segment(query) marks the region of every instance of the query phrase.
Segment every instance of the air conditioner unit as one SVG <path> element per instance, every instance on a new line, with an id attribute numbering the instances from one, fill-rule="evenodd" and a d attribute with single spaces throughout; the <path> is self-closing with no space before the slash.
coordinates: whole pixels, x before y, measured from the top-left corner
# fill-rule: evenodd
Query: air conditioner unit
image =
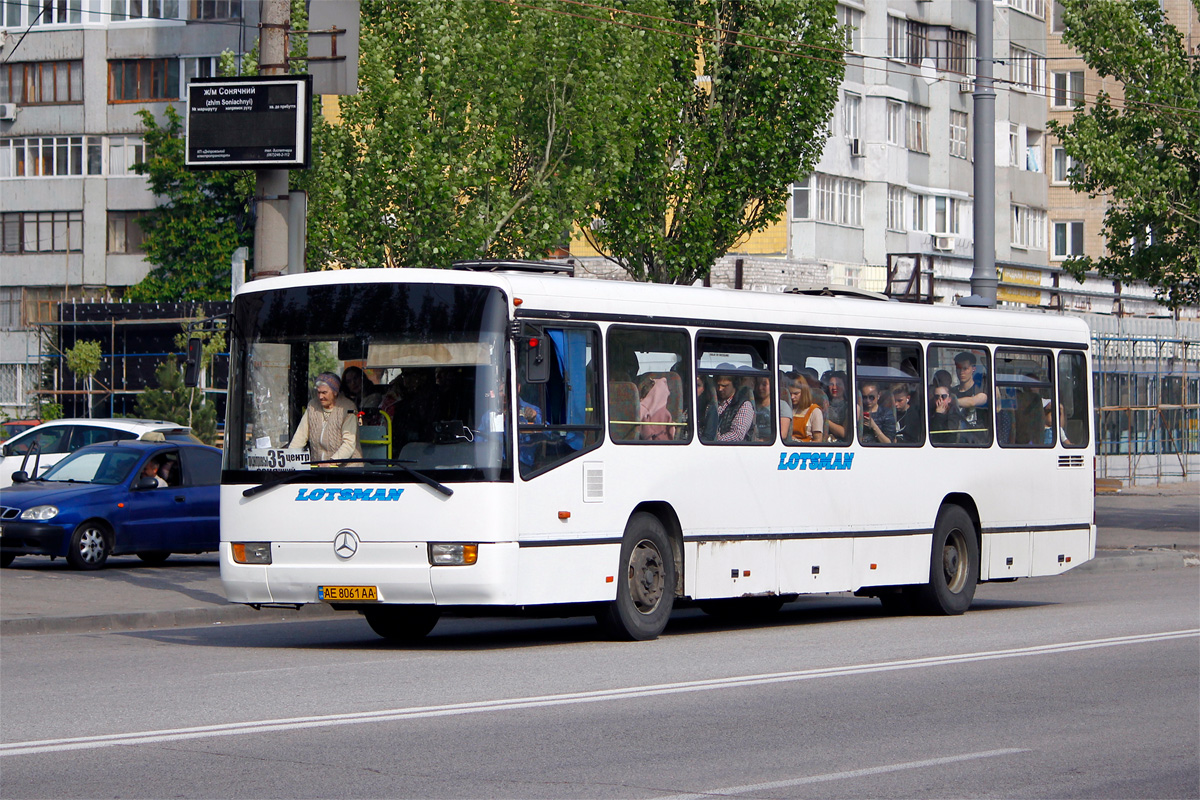
<path id="1" fill-rule="evenodd" d="M 861 141 L 859 138 L 852 138 L 850 141 L 850 153 L 852 157 L 862 157 L 863 155 Z"/>
<path id="2" fill-rule="evenodd" d="M 959 89 L 960 93 L 973 93 L 975 89 L 974 80 L 969 78 L 961 81 L 959 85 Z"/>
<path id="3" fill-rule="evenodd" d="M 933 243 L 934 249 L 941 251 L 950 251 L 954 249 L 955 239 L 951 236 L 935 236 L 933 239 Z"/>
<path id="4" fill-rule="evenodd" d="M 0 105 L 0 120 L 11 121 L 16 119 L 18 106 L 14 103 L 4 103 Z"/>

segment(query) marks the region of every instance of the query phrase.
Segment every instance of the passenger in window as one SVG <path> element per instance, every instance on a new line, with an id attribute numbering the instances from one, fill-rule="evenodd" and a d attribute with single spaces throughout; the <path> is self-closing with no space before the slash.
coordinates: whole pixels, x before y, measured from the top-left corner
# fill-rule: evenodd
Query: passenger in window
<path id="1" fill-rule="evenodd" d="M 1015 427 L 1015 439 L 1017 445 L 1043 445 L 1046 429 L 1046 415 L 1040 394 L 1036 390 L 1022 389 L 1018 391 Z M 1053 434 L 1051 429 L 1051 444 Z"/>
<path id="2" fill-rule="evenodd" d="M 156 484 L 156 488 L 163 488 L 167 486 L 167 481 L 158 474 L 161 465 L 159 458 L 151 458 L 146 463 L 143 468 L 141 475 L 142 478 L 150 478 L 154 480 Z"/>
<path id="3" fill-rule="evenodd" d="M 1058 406 L 1059 422 L 1059 438 L 1062 445 L 1068 446 L 1072 445 L 1067 435 L 1065 426 L 1066 418 L 1064 406 L 1061 402 Z M 1053 422 L 1051 408 L 1053 402 L 1049 399 L 1044 400 L 1046 420 L 1045 421 L 1048 435 L 1053 429 Z M 1046 444 L 1053 444 L 1053 438 L 1051 434 L 1047 438 Z"/>
<path id="4" fill-rule="evenodd" d="M 673 422 L 671 415 L 667 408 L 670 396 L 667 378 L 652 378 L 647 376 L 642 378 L 639 388 L 640 400 L 640 422 L 638 439 L 650 441 L 668 441 L 672 439 L 672 427 L 668 424 Z"/>
<path id="5" fill-rule="evenodd" d="M 717 409 L 718 403 L 715 386 L 711 378 L 697 375 L 697 407 L 696 418 L 699 435 L 702 441 L 710 442 L 716 440 L 719 422 Z"/>
<path id="6" fill-rule="evenodd" d="M 157 471 L 157 476 L 162 482 L 160 486 L 172 485 L 171 474 L 175 466 L 174 462 L 168 459 L 164 459 L 159 467 Z"/>
<path id="7" fill-rule="evenodd" d="M 794 379 L 791 386 L 791 401 L 793 409 L 793 419 L 792 440 L 804 443 L 821 443 L 824 439 L 824 414 L 819 404 L 815 403 L 808 383 L 802 375 Z"/>
<path id="8" fill-rule="evenodd" d="M 976 379 L 976 357 L 973 353 L 964 351 L 955 356 L 954 361 L 959 383 L 951 389 L 959 410 L 968 429 L 981 429 L 986 423 L 986 416 L 979 413 L 979 409 L 986 409 L 988 402 L 988 396 L 985 390 Z"/>
<path id="9" fill-rule="evenodd" d="M 360 409 L 365 408 L 365 401 L 372 395 L 379 393 L 379 387 L 367 378 L 362 369 L 356 366 L 346 367 L 343 372 L 341 380 L 342 386 L 342 394 Z"/>
<path id="10" fill-rule="evenodd" d="M 780 417 L 780 437 L 784 443 L 792 441 L 793 419 L 793 407 L 790 400 L 791 389 L 794 379 L 781 371 L 778 376 Z"/>
<path id="11" fill-rule="evenodd" d="M 829 402 L 827 421 L 828 441 L 836 443 L 849 441 L 849 416 L 848 379 L 846 373 L 840 369 L 827 373 L 824 382 Z"/>
<path id="12" fill-rule="evenodd" d="M 907 384 L 897 384 L 892 391 L 893 402 L 896 419 L 896 441 L 900 443 L 918 443 L 922 440 L 921 431 L 921 412 L 912 404 L 913 388 Z"/>
<path id="13" fill-rule="evenodd" d="M 717 407 L 718 425 L 716 440 L 722 442 L 746 442 L 753 441 L 755 416 L 752 400 L 744 394 L 738 392 L 737 377 L 732 371 L 717 375 L 715 382 L 718 403 Z M 719 369 L 736 369 L 730 364 L 721 364 Z"/>
<path id="14" fill-rule="evenodd" d="M 340 395 L 340 379 L 331 373 L 320 373 L 313 384 L 318 396 L 309 403 L 294 436 L 288 446 L 291 449 L 307 448 L 313 463 L 354 458 L 362 455 L 358 440 L 358 423 L 356 411 L 352 402 Z"/>
<path id="15" fill-rule="evenodd" d="M 773 416 L 772 385 L 770 377 L 766 376 L 760 376 L 755 379 L 754 388 L 755 430 L 757 441 L 768 442 L 774 441 L 775 435 L 774 430 L 779 421 Z"/>
<path id="16" fill-rule="evenodd" d="M 880 403 L 881 396 L 877 384 L 865 383 L 860 386 L 861 401 L 860 438 L 864 444 L 892 444 L 896 434 L 896 419 L 892 409 L 883 407 Z"/>
<path id="17" fill-rule="evenodd" d="M 935 375 L 935 381 L 931 388 L 930 441 L 941 444 L 953 444 L 958 443 L 958 431 L 961 425 L 961 419 L 952 401 L 950 387 L 938 385 Z"/>

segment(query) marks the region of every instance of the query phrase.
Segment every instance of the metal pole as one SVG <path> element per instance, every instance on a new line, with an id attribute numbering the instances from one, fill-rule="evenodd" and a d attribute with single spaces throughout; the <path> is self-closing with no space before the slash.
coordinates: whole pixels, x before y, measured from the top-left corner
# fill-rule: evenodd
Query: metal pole
<path id="1" fill-rule="evenodd" d="M 976 0 L 976 36 L 977 48 L 975 90 L 973 94 L 974 120 L 974 187 L 975 191 L 974 236 L 974 262 L 971 280 L 971 296 L 959 298 L 959 304 L 965 306 L 995 308 L 997 300 L 997 276 L 995 262 L 995 109 L 996 97 L 993 86 L 993 0 Z"/>
<path id="2" fill-rule="evenodd" d="M 288 269 L 288 171 L 275 169 L 256 171 L 256 192 L 257 212 L 253 264 L 251 279 L 286 274 Z M 263 0 L 260 28 L 260 75 L 281 75 L 287 72 L 287 32 L 290 25 L 290 0 Z"/>

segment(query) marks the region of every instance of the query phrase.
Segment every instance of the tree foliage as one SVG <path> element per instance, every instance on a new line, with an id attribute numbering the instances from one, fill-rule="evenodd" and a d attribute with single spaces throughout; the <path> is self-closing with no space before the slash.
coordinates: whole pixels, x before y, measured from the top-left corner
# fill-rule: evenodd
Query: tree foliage
<path id="1" fill-rule="evenodd" d="M 670 0 L 670 12 L 678 24 L 664 26 L 661 37 L 669 47 L 668 74 L 654 90 L 657 99 L 650 113 L 635 121 L 638 146 L 632 169 L 622 175 L 616 190 L 602 200 L 589 236 L 637 279 L 688 284 L 707 274 L 715 261 L 745 235 L 765 228 L 785 211 L 789 184 L 810 173 L 825 145 L 827 122 L 835 103 L 844 69 L 844 36 L 838 28 L 833 0 Z"/>
<path id="2" fill-rule="evenodd" d="M 86 379 L 92 377 L 98 372 L 102 362 L 102 350 L 100 342 L 93 340 L 80 340 L 65 352 L 66 363 L 69 369 L 78 376 Z"/>
<path id="3" fill-rule="evenodd" d="M 161 123 L 148 110 L 138 112 L 145 126 L 146 161 L 134 165 L 137 172 L 148 176 L 151 190 L 162 201 L 155 211 L 141 220 L 146 258 L 153 266 L 151 272 L 127 294 L 128 299 L 141 302 L 228 300 L 231 280 L 230 259 L 236 247 L 252 245 L 254 228 L 250 205 L 254 184 L 253 174 L 243 171 L 213 170 L 196 171 L 186 169 L 182 115 L 172 106 L 168 105 Z"/>
<path id="4" fill-rule="evenodd" d="M 362 6 L 358 95 L 341 98 L 341 125 L 317 125 L 320 159 L 314 171 L 309 212 L 318 216 L 309 226 L 310 266 L 443 266 L 459 258 L 540 256 L 563 242 L 580 209 L 591 207 L 632 159 L 634 140 L 626 126 L 641 114 L 654 84 L 646 85 L 645 72 L 660 45 L 650 33 L 610 23 L 611 11 L 570 7 L 554 0 L 509 3 L 448 0 L 443 2 L 366 0 Z M 621 7 L 661 13 L 666 0 L 627 0 Z"/>
<path id="5" fill-rule="evenodd" d="M 1111 199 L 1102 224 L 1108 251 L 1098 259 L 1080 255 L 1067 261 L 1064 268 L 1081 281 L 1089 270 L 1124 283 L 1143 281 L 1154 288 L 1160 300 L 1172 308 L 1200 302 L 1200 59 L 1187 55 L 1180 32 L 1167 22 L 1157 0 L 1063 0 L 1065 29 L 1063 37 L 1101 77 L 1114 78 L 1123 85 L 1124 99 L 1116 102 L 1102 90 L 1093 102 L 1077 109 L 1070 124 L 1050 123 L 1066 151 L 1080 165 L 1070 176 L 1071 187 L 1090 196 L 1106 195 Z"/>
<path id="6" fill-rule="evenodd" d="M 195 388 L 189 388 L 184 385 L 182 372 L 172 356 L 168 361 L 161 363 L 155 373 L 158 387 L 144 390 L 135 403 L 135 411 L 138 416 L 147 419 L 162 420 L 190 426 L 197 437 L 209 445 L 216 442 L 216 409 L 213 403 L 208 402 L 203 391 Z"/>

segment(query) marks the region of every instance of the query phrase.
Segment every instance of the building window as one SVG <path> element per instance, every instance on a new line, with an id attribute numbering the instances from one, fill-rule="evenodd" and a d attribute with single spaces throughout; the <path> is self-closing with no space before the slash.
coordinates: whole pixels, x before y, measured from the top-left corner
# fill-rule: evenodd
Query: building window
<path id="1" fill-rule="evenodd" d="M 949 28 L 946 35 L 944 57 L 938 59 L 940 69 L 968 78 L 972 77 L 974 73 L 974 37 L 967 32 Z"/>
<path id="2" fill-rule="evenodd" d="M 1070 182 L 1071 172 L 1076 168 L 1078 163 L 1068 154 L 1064 147 L 1058 146 L 1053 147 L 1053 165 L 1052 182 L 1063 184 Z"/>
<path id="3" fill-rule="evenodd" d="M 1041 92 L 1044 86 L 1045 66 L 1045 61 L 1044 57 L 1032 51 L 1010 44 L 1010 78 L 1014 88 L 1020 88 L 1033 92 Z"/>
<path id="4" fill-rule="evenodd" d="M 0 64 L 0 103 L 14 102 L 24 105 L 41 105 L 81 103 L 83 99 L 82 86 L 82 60 L 69 61 L 53 61 Z"/>
<path id="5" fill-rule="evenodd" d="M 1052 0 L 1052 11 L 1051 30 L 1055 33 L 1061 33 L 1065 31 L 1064 8 L 1059 0 Z"/>
<path id="6" fill-rule="evenodd" d="M 928 26 L 923 23 L 908 20 L 905 25 L 906 47 L 906 61 L 911 65 L 920 65 L 921 61 L 929 55 L 929 41 Z"/>
<path id="7" fill-rule="evenodd" d="M 65 136 L 61 137 L 39 137 L 8 139 L 0 139 L 0 178 L 20 178 L 95 175 L 101 174 L 98 156 L 101 145 L 101 137 Z"/>
<path id="8" fill-rule="evenodd" d="M 180 76 L 178 59 L 139 59 L 113 60 L 109 62 L 109 102 L 138 102 L 179 99 Z"/>
<path id="9" fill-rule="evenodd" d="M 1017 167 L 1020 163 L 1019 157 L 1021 149 L 1021 143 L 1020 126 L 1016 124 L 1010 123 L 1008 146 L 1008 165 Z"/>
<path id="10" fill-rule="evenodd" d="M 1025 128 L 1025 156 L 1024 163 L 1026 171 L 1037 172 L 1043 172 L 1043 167 L 1042 146 L 1043 136 L 1042 132 L 1029 128 Z"/>
<path id="11" fill-rule="evenodd" d="M 904 107 L 902 103 L 890 100 L 887 103 L 887 142 L 892 145 L 903 146 L 904 142 Z"/>
<path id="12" fill-rule="evenodd" d="M 14 254 L 29 253 L 82 252 L 82 211 L 57 212 L 20 212 L 0 214 L 0 241 L 4 253 Z"/>
<path id="13" fill-rule="evenodd" d="M 188 80 L 195 78 L 210 78 L 218 76 L 218 56 L 204 56 L 202 57 L 188 57 L 182 58 L 182 75 L 185 86 Z"/>
<path id="14" fill-rule="evenodd" d="M 145 160 L 145 146 L 141 137 L 131 136 L 114 136 L 109 138 L 109 151 L 108 176 L 133 176 L 138 175 L 134 169 L 135 164 Z"/>
<path id="15" fill-rule="evenodd" d="M 840 4 L 837 8 L 837 15 L 838 23 L 842 26 L 845 37 L 845 44 L 847 51 L 854 53 L 861 53 L 861 42 L 860 31 L 863 21 L 864 12 Z"/>
<path id="16" fill-rule="evenodd" d="M 923 153 L 928 153 L 928 136 L 927 138 L 929 108 L 912 104 L 908 104 L 908 122 L 906 146 L 910 150 Z"/>
<path id="17" fill-rule="evenodd" d="M 960 230 L 961 201 L 954 198 L 937 195 L 934 199 L 934 233 L 941 234 L 958 234 Z"/>
<path id="18" fill-rule="evenodd" d="M 844 96 L 842 111 L 842 123 L 845 136 L 850 139 L 859 139 L 859 124 L 861 105 L 861 95 L 847 92 Z"/>
<path id="19" fill-rule="evenodd" d="M 862 227 L 862 181 L 821 174 L 817 174 L 816 195 L 817 202 L 816 217 L 818 221 L 857 227 Z"/>
<path id="20" fill-rule="evenodd" d="M 951 110 L 949 116 L 949 154 L 953 157 L 966 159 L 968 155 L 968 113 Z"/>
<path id="21" fill-rule="evenodd" d="M 1084 85 L 1084 71 L 1061 71 L 1052 73 L 1052 107 L 1059 108 L 1069 108 L 1083 103 Z"/>
<path id="22" fill-rule="evenodd" d="M 240 19 L 242 15 L 242 0 L 189 0 L 192 18 L 205 20 L 228 19 Z"/>
<path id="23" fill-rule="evenodd" d="M 1045 19 L 1045 0 L 1009 0 L 1010 7 L 1039 19 Z"/>
<path id="24" fill-rule="evenodd" d="M 887 31 L 886 56 L 890 58 L 903 60 L 906 56 L 906 20 L 900 17 L 888 16 Z"/>
<path id="25" fill-rule="evenodd" d="M 117 21 L 147 19 L 181 19 L 179 0 L 112 0 L 111 21 Z"/>
<path id="26" fill-rule="evenodd" d="M 1066 222 L 1055 222 L 1053 228 L 1054 235 L 1053 240 L 1053 257 L 1057 259 L 1067 258 L 1073 256 L 1083 255 L 1083 221 L 1068 221 Z"/>
<path id="27" fill-rule="evenodd" d="M 887 228 L 891 230 L 904 231 L 904 206 L 905 190 L 902 186 L 889 185 L 887 199 Z"/>
<path id="28" fill-rule="evenodd" d="M 1046 249 L 1046 210 L 1032 208 L 1018 205 L 1012 205 L 1012 220 L 1011 243 L 1016 248 L 1042 250 Z"/>
<path id="29" fill-rule="evenodd" d="M 811 219 L 810 200 L 810 184 L 811 178 L 806 178 L 804 181 L 793 184 L 792 191 L 792 220 L 806 220 Z"/>
<path id="30" fill-rule="evenodd" d="M 31 26 L 78 24 L 83 21 L 83 0 L 9 0 L 0 3 L 4 10 L 0 24 L 10 27 L 33 27 Z"/>
<path id="31" fill-rule="evenodd" d="M 911 194 L 912 204 L 911 231 L 925 231 L 928 229 L 927 222 L 927 196 L 919 194 Z"/>
<path id="32" fill-rule="evenodd" d="M 131 254 L 143 252 L 143 233 L 140 221 L 150 212 L 140 211 L 109 211 L 107 221 L 107 252 L 114 254 Z"/>

